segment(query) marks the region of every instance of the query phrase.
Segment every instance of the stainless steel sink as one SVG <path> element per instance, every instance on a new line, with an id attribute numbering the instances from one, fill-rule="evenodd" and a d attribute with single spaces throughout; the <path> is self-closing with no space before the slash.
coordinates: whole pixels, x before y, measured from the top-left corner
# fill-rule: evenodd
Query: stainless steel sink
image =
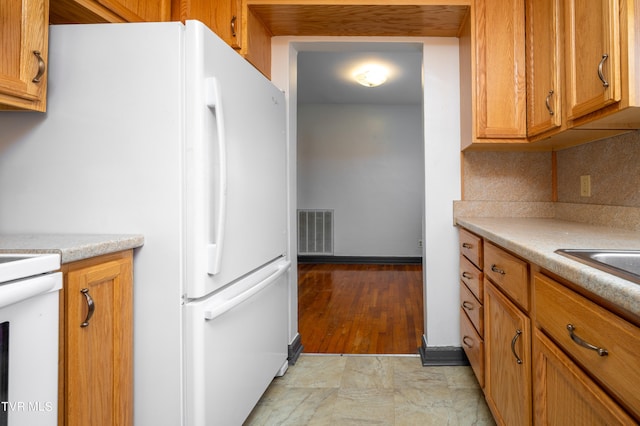
<path id="1" fill-rule="evenodd" d="M 633 282 L 640 284 L 640 250 L 608 250 L 586 249 L 558 249 L 555 252 L 590 266 L 612 274 Z"/>

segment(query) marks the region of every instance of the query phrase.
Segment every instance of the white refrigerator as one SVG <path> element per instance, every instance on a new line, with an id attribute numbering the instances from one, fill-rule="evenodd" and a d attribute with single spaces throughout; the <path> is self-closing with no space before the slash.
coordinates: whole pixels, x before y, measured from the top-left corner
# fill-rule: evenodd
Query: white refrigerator
<path id="1" fill-rule="evenodd" d="M 287 364 L 288 329 L 287 172 L 284 98 L 283 93 L 200 22 L 189 22 L 50 26 L 47 113 L 0 112 L 0 233 L 131 233 L 144 235 L 145 244 L 134 253 L 134 417 L 135 425 L 241 425 L 275 375 L 284 374 Z"/>

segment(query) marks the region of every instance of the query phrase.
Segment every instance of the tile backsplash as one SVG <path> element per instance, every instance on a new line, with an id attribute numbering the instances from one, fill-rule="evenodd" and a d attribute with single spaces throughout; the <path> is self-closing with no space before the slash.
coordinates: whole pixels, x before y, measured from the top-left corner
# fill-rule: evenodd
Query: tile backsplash
<path id="1" fill-rule="evenodd" d="M 557 152 L 557 172 L 558 202 L 634 207 L 640 207 L 640 130 L 622 135 L 582 145 Z M 581 175 L 589 175 L 591 182 L 591 197 L 580 197 L 580 179 Z"/>
<path id="2" fill-rule="evenodd" d="M 569 148 L 556 152 L 556 178 L 557 200 L 553 200 L 553 162 L 551 152 L 464 152 L 462 161 L 463 175 L 462 201 L 454 202 L 454 217 L 469 216 L 488 216 L 547 217 L 640 230 L 640 130 L 626 134 Z M 580 196 L 580 178 L 589 174 L 591 182 L 591 197 Z"/>
<path id="3" fill-rule="evenodd" d="M 463 178 L 462 199 L 469 201 L 517 201 L 521 202 L 542 201 L 552 201 L 552 156 L 550 152 L 464 152 L 463 157 Z"/>

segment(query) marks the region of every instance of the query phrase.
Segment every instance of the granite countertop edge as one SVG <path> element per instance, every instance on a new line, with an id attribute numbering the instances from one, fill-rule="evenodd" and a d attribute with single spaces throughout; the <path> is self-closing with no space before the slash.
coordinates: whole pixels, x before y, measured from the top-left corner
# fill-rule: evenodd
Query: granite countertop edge
<path id="1" fill-rule="evenodd" d="M 141 247 L 144 243 L 144 236 L 137 234 L 0 234 L 0 253 L 26 253 L 30 254 L 45 253 L 59 253 L 61 257 L 61 264 L 64 264 L 112 253 Z"/>
<path id="2" fill-rule="evenodd" d="M 575 284 L 617 306 L 640 317 L 640 285 L 581 263 L 556 253 L 555 249 L 582 248 L 607 249 L 640 249 L 640 232 L 547 218 L 456 218 L 456 224 L 463 227 L 517 255 Z"/>

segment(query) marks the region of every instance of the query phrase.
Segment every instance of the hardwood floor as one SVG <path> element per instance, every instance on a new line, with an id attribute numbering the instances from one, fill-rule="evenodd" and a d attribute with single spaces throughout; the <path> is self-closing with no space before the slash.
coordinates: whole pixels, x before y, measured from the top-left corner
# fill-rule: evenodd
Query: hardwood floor
<path id="1" fill-rule="evenodd" d="M 418 264 L 399 265 L 345 264 L 323 264 L 299 263 L 298 268 L 299 273 L 298 295 L 299 329 L 305 353 L 382 354 L 415 354 L 420 345 L 423 332 L 423 298 L 422 267 Z"/>

